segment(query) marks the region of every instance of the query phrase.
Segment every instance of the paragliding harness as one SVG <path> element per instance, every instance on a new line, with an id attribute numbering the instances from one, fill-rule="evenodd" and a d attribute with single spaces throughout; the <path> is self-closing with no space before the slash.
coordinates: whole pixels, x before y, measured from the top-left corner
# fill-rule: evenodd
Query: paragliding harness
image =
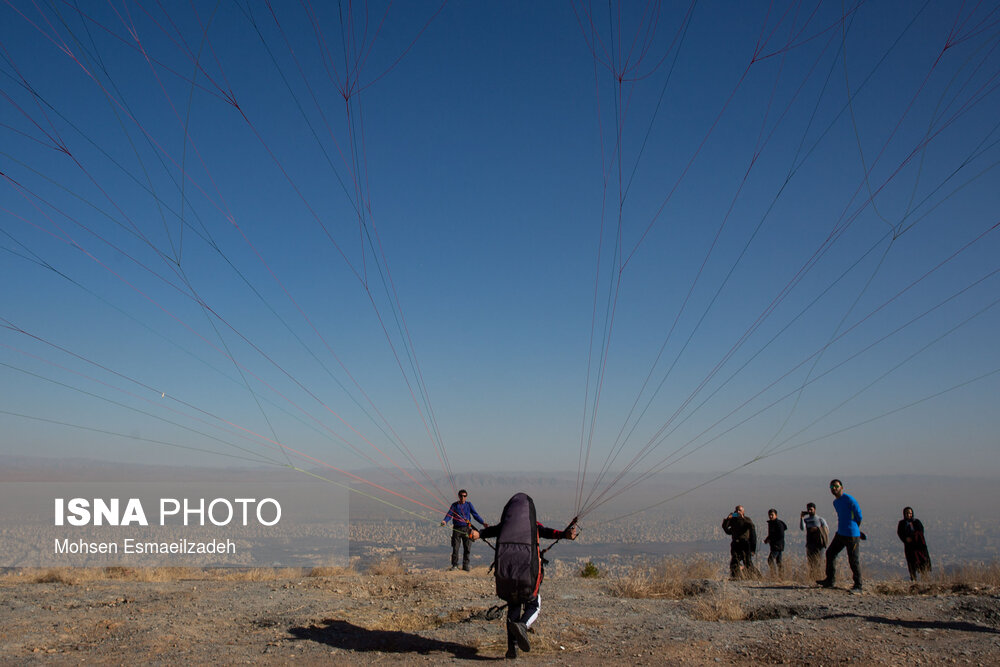
<path id="1" fill-rule="evenodd" d="M 507 603 L 525 603 L 537 596 L 543 573 L 543 566 L 549 562 L 543 556 L 561 537 L 544 550 L 539 550 L 538 524 L 533 500 L 523 492 L 513 496 L 504 507 L 501 518 L 500 531 L 496 541 L 494 560 L 489 570 L 495 573 L 496 595 Z M 487 613 L 488 618 L 496 619 L 507 604 L 494 606 Z M 578 521 L 575 517 L 567 527 L 566 532 Z"/>

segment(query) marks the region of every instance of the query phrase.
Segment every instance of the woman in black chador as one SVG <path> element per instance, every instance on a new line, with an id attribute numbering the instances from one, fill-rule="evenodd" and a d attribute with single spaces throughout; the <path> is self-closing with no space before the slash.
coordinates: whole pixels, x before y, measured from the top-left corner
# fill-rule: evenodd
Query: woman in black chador
<path id="1" fill-rule="evenodd" d="M 914 510 L 910 507 L 905 507 L 903 511 L 903 519 L 899 521 L 897 528 L 897 534 L 904 545 L 904 550 L 911 581 L 916 581 L 917 573 L 926 576 L 931 570 L 931 562 L 924 535 L 924 528 L 920 520 L 914 518 Z"/>

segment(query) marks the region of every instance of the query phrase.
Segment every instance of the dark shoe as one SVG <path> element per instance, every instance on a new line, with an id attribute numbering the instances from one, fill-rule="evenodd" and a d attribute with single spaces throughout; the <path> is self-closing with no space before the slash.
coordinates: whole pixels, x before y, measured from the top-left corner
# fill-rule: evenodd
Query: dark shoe
<path id="1" fill-rule="evenodd" d="M 470 570 L 471 569 L 469 564 L 465 564 L 462 568 L 464 571 L 469 572 Z"/>
<path id="2" fill-rule="evenodd" d="M 530 652 L 530 645 L 528 637 L 528 630 L 526 624 L 519 622 L 509 623 L 510 629 L 518 647 L 523 651 Z"/>
<path id="3" fill-rule="evenodd" d="M 834 582 L 829 579 L 823 579 L 821 580 L 817 580 L 816 583 L 823 588 L 834 588 Z"/>
<path id="4" fill-rule="evenodd" d="M 858 594 L 858 595 L 863 593 L 863 589 L 861 585 L 854 585 L 850 591 L 850 593 L 854 594 Z"/>
<path id="5" fill-rule="evenodd" d="M 448 569 L 451 571 L 457 570 L 458 568 L 458 566 L 457 565 L 453 565 Z"/>
<path id="6" fill-rule="evenodd" d="M 515 634 L 513 623 L 509 622 L 506 623 L 507 637 L 507 651 L 505 655 L 505 659 L 516 659 L 518 656 L 518 651 L 516 643 Z"/>

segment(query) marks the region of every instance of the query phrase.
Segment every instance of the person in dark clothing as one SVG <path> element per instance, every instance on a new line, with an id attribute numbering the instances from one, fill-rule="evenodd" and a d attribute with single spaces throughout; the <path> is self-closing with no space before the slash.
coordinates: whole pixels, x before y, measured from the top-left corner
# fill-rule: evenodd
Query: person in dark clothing
<path id="1" fill-rule="evenodd" d="M 464 548 L 462 569 L 466 571 L 470 571 L 470 563 L 471 541 L 469 537 L 469 532 L 473 527 L 471 522 L 473 518 L 485 527 L 489 525 L 478 515 L 471 502 L 467 502 L 467 492 L 464 488 L 458 491 L 458 500 L 452 504 L 441 523 L 442 527 L 451 520 L 453 529 L 451 536 L 452 553 L 451 558 L 451 569 L 454 570 L 458 568 L 460 546 Z"/>
<path id="2" fill-rule="evenodd" d="M 784 572 L 783 568 L 782 557 L 784 546 L 784 537 L 787 526 L 778 516 L 777 510 L 772 508 L 768 512 L 768 534 L 763 543 L 770 545 L 770 552 L 767 561 L 771 577 L 783 577 Z"/>
<path id="3" fill-rule="evenodd" d="M 504 508 L 500 522 L 481 531 L 471 530 L 470 539 L 497 537 L 494 567 L 497 595 L 507 602 L 507 659 L 517 658 L 519 648 L 526 652 L 530 651 L 528 629 L 537 619 L 540 607 L 540 587 L 544 573 L 542 553 L 539 549 L 539 538 L 576 540 L 577 534 L 576 519 L 563 531 L 545 527 L 536 520 L 533 500 L 524 493 L 513 495 Z"/>
<path id="4" fill-rule="evenodd" d="M 752 577 L 759 577 L 759 572 L 753 564 L 753 556 L 756 551 L 757 536 L 755 526 L 751 519 L 745 515 L 743 506 L 737 505 L 733 513 L 727 516 L 722 523 L 722 529 L 726 534 L 731 536 L 731 555 L 730 570 L 732 579 Z"/>
<path id="5" fill-rule="evenodd" d="M 910 506 L 903 509 L 903 519 L 899 521 L 897 528 L 897 534 L 904 545 L 904 552 L 911 581 L 916 581 L 918 573 L 925 578 L 931 571 L 931 562 L 924 535 L 924 528 L 920 520 L 914 518 L 914 511 Z"/>

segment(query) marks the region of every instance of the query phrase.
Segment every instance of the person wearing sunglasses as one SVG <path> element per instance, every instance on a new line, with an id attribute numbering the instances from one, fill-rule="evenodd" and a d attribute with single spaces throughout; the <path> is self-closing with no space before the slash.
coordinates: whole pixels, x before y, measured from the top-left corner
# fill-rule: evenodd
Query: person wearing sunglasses
<path id="1" fill-rule="evenodd" d="M 473 526 L 471 522 L 473 518 L 485 527 L 489 526 L 479 515 L 472 504 L 467 499 L 468 494 L 464 488 L 458 491 L 458 500 L 452 504 L 441 523 L 443 527 L 447 522 L 452 521 L 451 544 L 452 548 L 451 563 L 451 570 L 458 569 L 460 547 L 463 547 L 463 563 L 462 568 L 465 572 L 470 570 L 471 544 L 469 534 Z"/>
<path id="2" fill-rule="evenodd" d="M 833 504 L 838 516 L 838 525 L 837 530 L 826 552 L 826 577 L 816 583 L 825 588 L 833 588 L 835 581 L 836 569 L 835 564 L 836 558 L 842 550 L 847 549 L 848 559 L 854 582 L 852 593 L 862 593 L 862 581 L 860 563 L 860 542 L 863 538 L 863 534 L 860 530 L 862 515 L 858 502 L 850 495 L 844 492 L 843 483 L 838 478 L 830 481 L 830 489 L 835 498 Z"/>

